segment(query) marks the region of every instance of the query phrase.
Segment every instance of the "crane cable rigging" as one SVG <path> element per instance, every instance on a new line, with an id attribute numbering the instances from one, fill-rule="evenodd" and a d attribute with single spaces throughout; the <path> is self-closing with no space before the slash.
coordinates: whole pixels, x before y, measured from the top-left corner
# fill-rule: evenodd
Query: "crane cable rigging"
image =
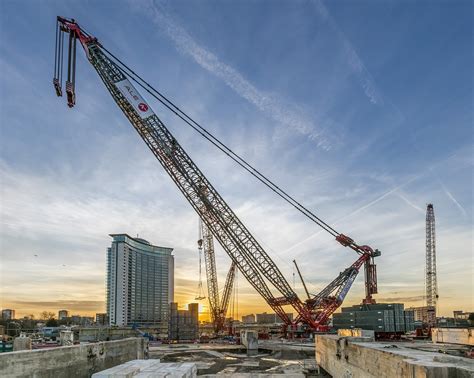
<path id="1" fill-rule="evenodd" d="M 337 239 L 336 240 L 344 246 L 348 246 L 360 254 L 368 252 L 372 255 L 372 250 L 357 244 L 349 237 L 337 231 L 330 225 L 317 216 L 293 197 L 263 174 L 206 129 L 155 88 L 99 42 L 97 41 L 103 51 L 108 55 L 108 59 L 116 63 L 118 69 L 127 77 L 128 77 L 179 118 L 204 138 L 271 190 L 305 216 L 310 220 L 318 225 L 327 232 Z M 81 27 L 81 30 L 87 38 L 91 38 L 91 35 Z"/>
<path id="2" fill-rule="evenodd" d="M 340 233 L 313 213 L 254 167 L 239 155 L 235 152 L 183 111 L 170 100 L 130 68 L 106 48 L 102 44 L 101 47 L 109 56 L 108 58 L 114 61 L 120 65 L 119 69 L 126 75 L 173 113 L 184 122 L 226 155 L 266 186 L 308 218 L 336 238 Z"/>
<path id="3" fill-rule="evenodd" d="M 199 266 L 199 278 L 197 292 L 195 299 L 196 300 L 201 300 L 206 299 L 205 295 L 204 294 L 202 278 L 202 257 L 203 243 L 203 239 L 201 229 L 201 225 L 202 221 L 203 220 L 199 219 L 199 235 L 198 244 Z"/>

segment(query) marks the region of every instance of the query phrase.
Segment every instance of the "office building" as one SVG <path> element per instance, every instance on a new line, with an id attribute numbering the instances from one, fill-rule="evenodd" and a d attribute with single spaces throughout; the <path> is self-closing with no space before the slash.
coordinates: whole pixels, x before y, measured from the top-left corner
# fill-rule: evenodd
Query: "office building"
<path id="1" fill-rule="evenodd" d="M 456 310 L 458 311 L 453 311 L 454 319 L 459 320 L 469 320 L 472 316 L 473 312 L 465 312 L 461 310 Z"/>
<path id="2" fill-rule="evenodd" d="M 94 317 L 83 316 L 79 315 L 72 315 L 70 318 L 70 322 L 72 325 L 85 326 L 89 326 L 93 324 L 94 322 Z"/>
<path id="3" fill-rule="evenodd" d="M 273 313 L 269 314 L 265 312 L 261 314 L 256 314 L 256 322 L 259 324 L 282 324 L 283 322 L 277 314 Z M 292 313 L 288 313 L 287 315 L 291 322 L 293 319 L 293 315 Z"/>
<path id="4" fill-rule="evenodd" d="M 126 234 L 110 234 L 113 239 L 111 247 L 107 249 L 107 314 L 110 325 L 127 326 L 153 326 L 161 329 L 161 332 L 167 333 L 170 304 L 174 299 L 174 257 L 172 253 L 173 249 L 151 245 L 148 241 L 138 238 L 133 238 Z"/>
<path id="5" fill-rule="evenodd" d="M 58 320 L 63 320 L 69 317 L 69 312 L 66 310 L 59 310 L 58 315 Z"/>
<path id="6" fill-rule="evenodd" d="M 254 314 L 249 314 L 251 315 L 246 315 L 242 316 L 242 322 L 246 324 L 251 324 L 256 322 L 256 319 Z"/>
<path id="7" fill-rule="evenodd" d="M 96 313 L 95 321 L 96 325 L 103 326 L 107 325 L 108 323 L 107 313 Z"/>
<path id="8" fill-rule="evenodd" d="M 11 309 L 3 309 L 2 312 L 2 319 L 5 320 L 11 320 L 15 319 L 15 310 Z"/>
<path id="9" fill-rule="evenodd" d="M 199 313 L 199 303 L 192 303 L 188 305 L 188 310 L 178 310 L 178 303 L 171 303 L 170 309 L 169 330 L 169 340 L 182 341 L 191 341 L 199 339 L 199 323 L 198 319 Z"/>
<path id="10" fill-rule="evenodd" d="M 415 321 L 419 321 L 425 324 L 435 325 L 436 323 L 436 312 L 434 307 L 430 306 L 422 306 L 420 307 L 414 307 L 407 309 L 414 312 L 414 319 Z"/>

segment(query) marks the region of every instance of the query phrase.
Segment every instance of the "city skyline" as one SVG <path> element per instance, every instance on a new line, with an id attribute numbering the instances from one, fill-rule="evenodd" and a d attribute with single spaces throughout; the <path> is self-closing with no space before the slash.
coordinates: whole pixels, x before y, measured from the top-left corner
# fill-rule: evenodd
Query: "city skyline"
<path id="1" fill-rule="evenodd" d="M 71 111 L 52 89 L 54 22 L 57 15 L 75 18 L 84 28 L 233 149 L 331 225 L 360 242 L 382 250 L 382 256 L 376 259 L 379 281 L 378 302 L 404 302 L 407 307 L 424 305 L 425 229 L 425 204 L 433 203 L 436 214 L 437 272 L 439 292 L 439 316 L 451 315 L 454 310 L 473 311 L 473 186 L 472 83 L 466 80 L 473 66 L 469 2 L 461 2 L 449 6 L 440 2 L 433 5 L 362 2 L 358 5 L 315 1 L 295 4 L 244 3 L 124 2 L 112 7 L 110 2 L 95 3 L 94 10 L 71 1 L 32 2 L 19 13 L 21 1 L 1 3 L 0 106 L 2 125 L 0 160 L 1 188 L 0 225 L 0 308 L 14 308 L 18 317 L 66 308 L 71 314 L 94 315 L 105 311 L 105 251 L 111 233 L 137 234 L 157 245 L 175 249 L 175 300 L 181 306 L 195 302 L 198 282 L 198 217 L 113 103 L 96 73 L 88 66 L 82 50 L 78 50 L 77 106 Z M 151 106 L 265 249 L 302 299 L 305 293 L 291 262 L 296 258 L 311 293 L 317 292 L 358 257 L 306 220 L 152 100 Z M 239 274 L 239 316 L 271 310 Z M 363 275 L 361 271 L 343 305 L 358 304 L 364 296 Z M 231 259 L 215 244 L 219 283 L 222 288 Z M 200 301 L 204 319 L 208 300 Z M 42 36 L 31 38 L 31 26 Z"/>

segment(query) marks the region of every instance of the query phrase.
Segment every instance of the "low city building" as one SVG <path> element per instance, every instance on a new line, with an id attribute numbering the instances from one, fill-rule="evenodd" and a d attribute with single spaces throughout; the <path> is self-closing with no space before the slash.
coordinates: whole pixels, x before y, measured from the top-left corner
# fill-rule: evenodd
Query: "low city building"
<path id="1" fill-rule="evenodd" d="M 251 315 L 246 315 L 242 316 L 242 322 L 246 324 L 251 324 L 256 322 L 256 319 L 254 314 L 249 314 Z"/>
<path id="2" fill-rule="evenodd" d="M 68 318 L 69 316 L 69 311 L 67 310 L 59 310 L 58 315 L 58 320 L 64 320 Z"/>
<path id="3" fill-rule="evenodd" d="M 284 322 L 283 321 L 277 314 L 273 313 L 267 313 L 265 312 L 261 314 L 256 314 L 256 323 L 261 324 L 281 324 Z M 293 320 L 293 314 L 288 312 L 287 316 L 288 316 L 290 320 Z"/>
<path id="4" fill-rule="evenodd" d="M 2 312 L 2 319 L 5 320 L 11 320 L 15 319 L 15 310 L 13 309 L 3 309 Z"/>
<path id="5" fill-rule="evenodd" d="M 457 311 L 453 311 L 453 317 L 441 317 L 437 318 L 437 327 L 446 327 L 448 328 L 453 327 L 472 327 L 474 324 L 474 312 L 464 312 L 459 310 Z"/>
<path id="6" fill-rule="evenodd" d="M 102 325 L 100 326 L 108 325 L 108 320 L 107 313 L 96 313 L 95 320 L 96 325 Z"/>
<path id="7" fill-rule="evenodd" d="M 170 307 L 169 330 L 169 340 L 182 341 L 188 341 L 197 340 L 199 337 L 199 322 L 198 318 L 199 314 L 199 303 L 192 303 L 188 305 L 188 310 L 178 310 L 178 303 L 171 303 Z"/>
<path id="8" fill-rule="evenodd" d="M 432 326 L 436 325 L 436 309 L 432 306 L 422 306 L 420 307 L 414 307 L 406 309 L 414 312 L 414 320 L 417 322 L 422 322 L 423 324 L 427 324 Z"/>
<path id="9" fill-rule="evenodd" d="M 70 318 L 71 324 L 74 325 L 84 326 L 88 326 L 92 325 L 93 322 L 94 324 L 94 317 L 83 316 L 77 315 L 72 315 Z"/>
<path id="10" fill-rule="evenodd" d="M 474 312 L 465 312 L 461 310 L 456 310 L 458 311 L 453 311 L 454 319 L 459 320 L 468 320 L 473 317 Z"/>

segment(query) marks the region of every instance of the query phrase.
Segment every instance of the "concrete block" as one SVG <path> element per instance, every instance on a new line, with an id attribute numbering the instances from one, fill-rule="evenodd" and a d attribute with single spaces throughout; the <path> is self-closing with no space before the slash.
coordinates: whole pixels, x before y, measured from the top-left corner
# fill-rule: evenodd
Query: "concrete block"
<path id="1" fill-rule="evenodd" d="M 440 343 L 457 344 L 474 346 L 474 328 L 432 328 L 432 339 L 433 343 Z"/>
<path id="2" fill-rule="evenodd" d="M 140 372 L 140 368 L 135 366 L 128 366 L 120 365 L 115 367 L 114 367 L 92 375 L 92 378 L 111 378 L 115 377 L 126 378 L 130 378 L 135 376 Z"/>
<path id="3" fill-rule="evenodd" d="M 353 329 L 338 329 L 338 336 L 347 337 L 364 337 L 372 339 L 371 341 L 373 341 L 375 337 L 375 332 L 372 330 L 367 330 L 359 328 L 355 328 Z"/>
<path id="4" fill-rule="evenodd" d="M 343 337 L 332 335 L 316 335 L 316 363 L 334 377 L 370 378 L 374 377 L 427 378 L 474 377 L 474 365 L 470 359 L 461 357 L 449 356 L 443 356 L 436 352 L 428 352 L 417 348 L 417 343 L 403 343 L 365 342 L 357 338 Z"/>
<path id="5" fill-rule="evenodd" d="M 131 360 L 135 360 L 144 357 L 144 338 L 131 338 L 117 341 L 102 342 L 91 344 L 67 346 L 38 350 L 16 351 L 8 353 L 0 353 L 0 377 L 23 377 L 46 378 L 76 378 L 89 377 L 96 372 L 101 371 Z"/>
<path id="6" fill-rule="evenodd" d="M 193 378 L 197 376 L 197 368 L 195 363 L 160 363 L 160 360 L 155 360 L 133 360 L 106 370 L 93 374 L 91 378 L 110 378 L 114 377 L 139 378 L 160 378 L 164 377 L 169 378 Z"/>
<path id="7" fill-rule="evenodd" d="M 21 351 L 30 350 L 32 349 L 32 345 L 31 338 L 23 336 L 22 336 L 15 338 L 13 344 L 13 351 Z"/>
<path id="8" fill-rule="evenodd" d="M 74 343 L 74 335 L 72 331 L 70 330 L 61 330 L 60 333 L 60 345 L 62 346 L 73 345 Z"/>
<path id="9" fill-rule="evenodd" d="M 99 372 L 92 375 L 92 378 L 100 378 L 123 377 L 134 377 L 141 372 L 146 371 L 155 371 L 152 369 L 156 369 L 156 366 L 160 364 L 160 359 L 153 359 L 151 360 L 132 360 L 120 365 Z"/>
<path id="10" fill-rule="evenodd" d="M 251 350 L 253 351 L 258 350 L 258 334 L 256 331 L 252 330 L 245 330 L 241 332 L 241 339 L 242 343 L 249 351 Z"/>

